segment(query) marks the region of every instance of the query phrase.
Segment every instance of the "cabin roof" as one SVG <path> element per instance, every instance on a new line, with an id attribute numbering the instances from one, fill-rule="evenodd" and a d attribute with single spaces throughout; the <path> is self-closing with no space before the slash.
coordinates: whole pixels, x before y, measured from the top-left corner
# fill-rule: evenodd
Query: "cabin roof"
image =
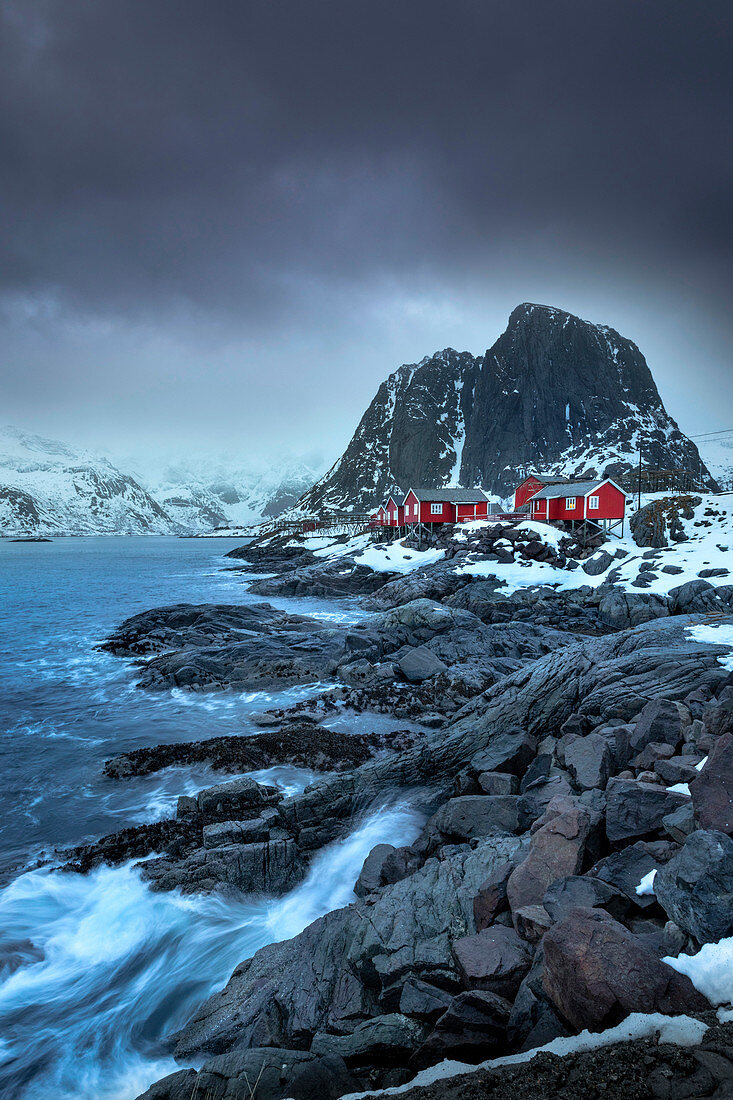
<path id="1" fill-rule="evenodd" d="M 445 502 L 455 504 L 470 504 L 484 502 L 488 499 L 485 493 L 480 489 L 447 488 L 449 489 L 411 489 L 405 498 L 412 492 L 421 502 Z"/>
<path id="2" fill-rule="evenodd" d="M 546 499 L 553 499 L 570 496 L 579 497 L 584 497 L 605 483 L 609 479 L 602 479 L 591 481 L 566 482 L 547 486 L 529 499 L 532 501 Z"/>

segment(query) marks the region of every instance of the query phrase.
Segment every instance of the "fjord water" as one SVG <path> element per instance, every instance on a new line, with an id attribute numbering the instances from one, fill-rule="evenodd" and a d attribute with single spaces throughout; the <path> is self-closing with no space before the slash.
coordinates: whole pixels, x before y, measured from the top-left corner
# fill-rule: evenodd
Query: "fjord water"
<path id="1" fill-rule="evenodd" d="M 69 538 L 45 544 L 0 542 L 0 761 L 2 800 L 0 831 L 0 1096 L 4 1098 L 68 1097 L 128 1100 L 175 1067 L 164 1042 L 210 992 L 224 984 L 234 966 L 266 943 L 293 935 L 322 913 L 353 900 L 352 885 L 368 850 L 379 841 L 404 843 L 415 835 L 419 818 L 407 801 L 373 809 L 348 838 L 322 851 L 302 885 L 284 899 L 153 894 L 132 865 L 99 869 L 85 876 L 27 867 L 54 850 L 173 812 L 177 795 L 226 778 L 204 769 L 174 769 L 124 782 L 103 779 L 102 764 L 107 757 L 141 745 L 257 731 L 251 722 L 253 712 L 299 699 L 313 689 L 301 688 L 275 695 L 144 694 L 134 687 L 134 665 L 98 650 L 99 643 L 123 618 L 150 607 L 181 602 L 248 602 L 242 575 L 227 569 L 228 540 L 153 538 Z M 286 606 L 333 619 L 347 619 L 359 613 L 347 605 L 310 601 L 277 601 Z M 298 768 L 280 768 L 259 776 L 294 792 L 313 778 Z"/>

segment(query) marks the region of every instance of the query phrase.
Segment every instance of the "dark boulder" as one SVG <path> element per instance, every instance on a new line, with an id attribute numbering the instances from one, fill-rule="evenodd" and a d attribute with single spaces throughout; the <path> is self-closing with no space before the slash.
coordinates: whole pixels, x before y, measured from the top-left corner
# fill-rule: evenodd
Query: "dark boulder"
<path id="1" fill-rule="evenodd" d="M 375 1016 L 360 1023 L 348 1034 L 317 1033 L 312 1040 L 310 1050 L 315 1055 L 340 1057 L 348 1064 L 364 1065 L 370 1063 L 403 1063 L 416 1047 L 420 1045 L 427 1035 L 427 1026 L 398 1012 Z"/>
<path id="2" fill-rule="evenodd" d="M 460 975 L 467 988 L 484 990 L 512 1000 L 531 964 L 532 952 L 514 929 L 499 924 L 475 934 L 457 939 L 453 945 L 453 951 Z"/>
<path id="3" fill-rule="evenodd" d="M 549 886 L 544 896 L 543 905 L 553 922 L 557 923 L 567 918 L 574 908 L 601 908 L 606 910 L 616 919 L 622 919 L 629 910 L 630 901 L 623 893 L 601 879 L 590 875 L 572 875 L 557 879 Z"/>
<path id="4" fill-rule="evenodd" d="M 660 861 L 657 851 L 650 851 L 650 846 L 643 842 L 639 842 L 612 853 L 593 868 L 590 873 L 607 883 L 622 894 L 637 907 L 644 909 L 656 903 L 653 895 L 637 894 L 636 889 L 644 878 L 653 870 L 658 868 Z"/>
<path id="5" fill-rule="evenodd" d="M 650 701 L 642 710 L 635 724 L 630 741 L 631 752 L 638 755 L 649 743 L 665 743 L 675 748 L 683 738 L 682 720 L 679 708 L 675 702 L 667 699 L 658 698 Z"/>
<path id="6" fill-rule="evenodd" d="M 594 789 L 605 789 L 612 768 L 612 755 L 608 739 L 600 733 L 590 733 L 566 746 L 564 753 L 565 763 L 573 781 L 581 790 Z"/>
<path id="7" fill-rule="evenodd" d="M 410 648 L 399 659 L 395 664 L 402 674 L 409 682 L 420 683 L 446 671 L 448 666 L 429 649 L 425 645 Z"/>
<path id="8" fill-rule="evenodd" d="M 448 800 L 426 824 L 425 834 L 428 838 L 436 836 L 449 841 L 463 841 L 485 836 L 494 831 L 512 833 L 518 830 L 518 798 L 514 795 L 477 795 L 459 797 Z"/>
<path id="9" fill-rule="evenodd" d="M 715 942 L 733 934 L 733 840 L 723 832 L 699 830 L 690 834 L 686 839 L 682 849 L 655 875 L 654 890 L 657 899 L 671 920 L 701 943 Z"/>
<path id="10" fill-rule="evenodd" d="M 393 855 L 396 849 L 391 844 L 378 844 L 368 853 L 354 887 L 354 892 L 357 897 L 363 897 L 376 890 L 385 884 L 383 877 L 384 864 L 389 856 Z"/>
<path id="11" fill-rule="evenodd" d="M 537 742 L 535 737 L 523 730 L 508 730 L 492 736 L 486 747 L 471 758 L 471 766 L 478 775 L 484 772 L 504 771 L 521 776 L 533 759 L 536 752 Z"/>
<path id="12" fill-rule="evenodd" d="M 652 784 L 615 778 L 609 781 L 607 788 L 606 831 L 610 843 L 648 836 L 662 828 L 663 818 L 677 809 L 688 800 L 687 796 Z"/>
<path id="13" fill-rule="evenodd" d="M 509 1002 L 497 995 L 487 991 L 471 990 L 455 996 L 446 1012 L 440 1017 L 431 1033 L 412 1058 L 412 1064 L 417 1068 L 430 1065 L 447 1058 L 476 1062 L 500 1051 L 505 1042 L 506 1029 L 511 1010 Z"/>
<path id="14" fill-rule="evenodd" d="M 695 817 L 702 829 L 719 831 L 729 834 L 733 833 L 733 734 L 728 733 L 720 737 L 711 752 L 704 766 L 689 784 Z"/>

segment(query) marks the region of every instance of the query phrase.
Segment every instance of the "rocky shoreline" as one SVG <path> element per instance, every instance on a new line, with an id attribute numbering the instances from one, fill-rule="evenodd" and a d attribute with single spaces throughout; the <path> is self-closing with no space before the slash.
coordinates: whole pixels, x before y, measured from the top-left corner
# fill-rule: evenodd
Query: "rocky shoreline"
<path id="1" fill-rule="evenodd" d="M 694 626 L 732 614 L 733 588 L 699 578 L 661 596 L 616 586 L 607 547 L 546 546 L 505 526 L 480 532 L 481 546 L 447 540 L 442 559 L 407 573 L 378 573 L 347 557 L 322 561 L 293 547 L 249 548 L 232 554 L 271 576 L 251 586 L 258 595 L 359 596 L 368 615 L 349 625 L 327 622 L 261 605 L 156 608 L 123 623 L 104 648 L 137 661 L 139 686 L 145 690 L 240 691 L 309 684 L 338 685 L 290 709 L 263 714 L 260 735 L 145 748 L 108 761 L 104 770 L 114 782 L 174 765 L 206 762 L 222 770 L 252 771 L 289 762 L 324 775 L 296 797 L 241 777 L 179 800 L 176 819 L 124 831 L 67 855 L 71 870 L 143 855 L 142 873 L 155 889 L 283 894 L 304 877 L 315 853 L 349 832 L 368 809 L 405 796 L 418 802 L 427 819 L 417 839 L 402 848 L 380 843 L 370 854 L 355 885 L 356 902 L 321 918 L 290 940 L 264 947 L 236 969 L 225 989 L 211 997 L 175 1037 L 175 1057 L 203 1068 L 182 1070 L 147 1090 L 146 1100 L 188 1100 L 193 1091 L 216 1098 L 248 1096 L 244 1083 L 259 1080 L 257 1097 L 298 1100 L 403 1085 L 421 1069 L 448 1058 L 473 1064 L 586 1030 L 601 1031 L 638 1012 L 693 1017 L 708 1024 L 707 1039 L 690 1050 L 643 1040 L 561 1058 L 544 1054 L 521 1066 L 488 1069 L 407 1091 L 407 1096 L 497 1095 L 677 1097 L 732 1095 L 733 1043 L 728 1028 L 718 1025 L 707 997 L 671 962 L 733 933 L 733 678 L 720 663 L 726 648 L 695 638 Z M 502 551 L 518 561 L 552 553 L 556 568 L 607 574 L 602 584 L 502 592 L 500 581 L 460 571 L 463 562 Z M 327 723 L 349 712 L 394 716 L 393 733 L 339 733 Z"/>

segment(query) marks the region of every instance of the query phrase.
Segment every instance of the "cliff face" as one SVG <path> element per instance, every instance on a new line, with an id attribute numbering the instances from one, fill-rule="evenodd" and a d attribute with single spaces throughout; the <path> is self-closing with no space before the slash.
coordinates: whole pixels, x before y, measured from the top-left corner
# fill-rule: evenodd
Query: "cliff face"
<path id="1" fill-rule="evenodd" d="M 526 303 L 513 310 L 506 330 L 481 358 L 448 349 L 414 366 L 401 367 L 382 384 L 343 456 L 300 502 L 302 508 L 368 508 L 395 488 L 406 492 L 409 486 L 476 485 L 497 496 L 508 496 L 524 469 L 553 473 L 620 476 L 636 464 L 641 445 L 645 462 L 656 467 L 702 472 L 713 485 L 696 449 L 667 414 L 646 361 L 637 346 L 609 327 L 592 324 L 558 309 Z"/>
<path id="2" fill-rule="evenodd" d="M 319 482 L 300 499 L 299 506 L 309 511 L 321 508 L 368 508 L 399 485 L 408 488 L 410 484 L 434 486 L 457 482 L 460 474 L 467 419 L 471 414 L 478 361 L 468 353 L 447 349 L 414 365 L 402 366 L 387 378 L 364 414 L 344 454 Z"/>

